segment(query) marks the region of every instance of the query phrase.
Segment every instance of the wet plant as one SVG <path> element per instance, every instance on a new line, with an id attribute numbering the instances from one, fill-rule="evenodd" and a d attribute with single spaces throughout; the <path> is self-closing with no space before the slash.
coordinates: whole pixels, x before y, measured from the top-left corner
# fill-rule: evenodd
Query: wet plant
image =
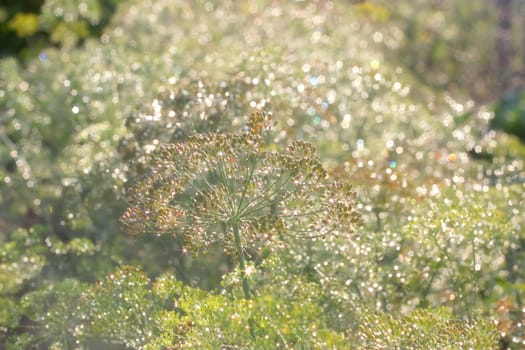
<path id="1" fill-rule="evenodd" d="M 494 129 L 497 116 L 450 92 L 442 94 L 414 79 L 407 64 L 398 66 L 393 49 L 420 53 L 402 57 L 425 57 L 435 40 L 452 34 L 450 57 L 472 62 L 456 55 L 465 31 L 448 32 L 451 27 L 429 11 L 417 11 L 415 34 L 432 29 L 432 38 L 403 44 L 405 21 L 396 21 L 406 8 L 352 1 L 285 2 L 262 0 L 253 2 L 160 0 L 154 1 L 123 1 L 104 34 L 75 49 L 48 48 L 22 66 L 13 59 L 0 59 L 0 348 L 198 348 L 348 348 L 363 327 L 382 332 L 369 348 L 389 337 L 388 329 L 399 335 L 386 344 L 417 344 L 399 334 L 422 322 L 409 314 L 414 310 L 436 327 L 413 335 L 432 333 L 442 323 L 441 341 L 434 348 L 447 348 L 447 332 L 467 340 L 472 327 L 485 334 L 477 319 L 486 318 L 497 327 L 510 348 L 523 345 L 524 193 L 524 147 L 518 138 Z M 354 235 L 330 203 L 348 202 L 346 185 L 330 183 L 334 175 L 352 184 L 359 197 L 355 201 L 364 223 Z M 127 206 L 124 191 L 134 179 L 126 229 L 141 236 L 119 234 L 119 218 Z M 245 115 L 253 110 L 273 110 L 271 131 L 266 128 L 268 121 L 248 122 Z M 433 317 L 434 308 L 444 306 L 453 312 L 450 318 L 464 321 L 457 334 L 445 317 Z M 65 0 L 49 1 L 46 11 L 50 18 Z M 369 327 L 367 315 L 381 312 L 378 328 Z M 472 5 L 443 1 L 449 12 Z M 424 1 L 405 3 L 412 8 L 423 8 Z M 388 10 L 395 23 L 377 24 L 388 19 Z M 441 81 L 441 70 L 429 80 Z M 50 24 L 63 22 L 58 13 Z M 469 41 L 488 33 L 480 30 Z M 235 269 L 243 256 L 245 267 Z M 119 266 L 140 266 L 141 271 Z M 244 279 L 251 298 L 244 294 Z M 207 253 L 195 258 L 188 253 Z"/>
<path id="2" fill-rule="evenodd" d="M 446 308 L 418 309 L 398 320 L 387 314 L 374 314 L 368 315 L 362 325 L 359 333 L 360 347 L 375 349 L 465 349 L 494 349 L 497 342 L 497 333 L 488 320 L 480 320 L 472 322 L 470 324 L 454 319 L 452 314 Z"/>
<path id="3" fill-rule="evenodd" d="M 197 253 L 214 244 L 220 244 L 226 253 L 238 261 L 244 297 L 250 300 L 254 294 L 248 281 L 252 268 L 246 260 L 263 256 L 266 247 L 270 249 L 286 235 L 307 239 L 325 237 L 331 234 L 350 238 L 361 218 L 354 208 L 355 195 L 349 184 L 330 181 L 319 160 L 314 145 L 296 139 L 283 151 L 270 151 L 271 146 L 264 143 L 262 135 L 269 128 L 271 121 L 269 114 L 255 112 L 249 121 L 246 131 L 234 133 L 219 133 L 197 134 L 190 136 L 187 141 L 161 146 L 152 156 L 151 171 L 136 182 L 129 192 L 131 206 L 120 219 L 127 233 L 136 234 L 148 232 L 157 234 L 166 233 L 184 236 L 184 251 Z"/>

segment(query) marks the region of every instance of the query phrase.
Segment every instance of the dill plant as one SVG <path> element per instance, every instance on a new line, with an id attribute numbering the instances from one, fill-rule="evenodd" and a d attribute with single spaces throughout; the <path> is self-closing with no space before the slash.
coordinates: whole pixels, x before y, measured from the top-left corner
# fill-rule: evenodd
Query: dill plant
<path id="1" fill-rule="evenodd" d="M 388 314 L 381 313 L 368 315 L 360 326 L 359 335 L 359 348 L 378 349 L 494 349 L 498 335 L 490 321 L 486 319 L 474 320 L 469 323 L 465 323 L 455 319 L 450 311 L 443 307 L 432 309 L 417 309 L 400 318 L 395 318 Z"/>
<path id="2" fill-rule="evenodd" d="M 355 16 L 348 2 L 261 2 L 256 6 L 233 2 L 202 3 L 181 1 L 135 2 L 123 4 L 101 40 L 87 40 L 85 46 L 72 50 L 45 50 L 38 59 L 23 68 L 10 59 L 1 60 L 2 134 L 9 138 L 0 146 L 1 220 L 9 213 L 21 223 L 25 212 L 43 213 L 47 231 L 2 235 L 0 253 L 0 333 L 0 348 L 16 341 L 15 349 L 26 348 L 20 341 L 36 337 L 33 344 L 48 348 L 66 334 L 68 342 L 94 338 L 108 344 L 142 348 L 147 341 L 163 343 L 152 348 L 176 347 L 179 342 L 202 348 L 205 340 L 210 348 L 242 348 L 242 344 L 253 344 L 246 331 L 250 317 L 257 323 L 257 343 L 266 341 L 265 332 L 284 335 L 297 349 L 310 340 L 312 318 L 346 338 L 370 310 L 382 309 L 397 319 L 406 308 L 450 305 L 458 319 L 466 319 L 471 304 L 490 311 L 497 297 L 501 309 L 506 337 L 522 339 L 523 262 L 523 186 L 514 183 L 513 207 L 503 200 L 495 204 L 502 212 L 517 211 L 512 221 L 518 232 L 497 229 L 506 250 L 486 249 L 484 261 L 497 261 L 483 278 L 484 289 L 496 293 L 475 300 L 471 281 L 481 278 L 479 271 L 471 275 L 473 259 L 463 253 L 476 245 L 476 262 L 486 244 L 469 238 L 451 247 L 440 233 L 440 221 L 465 222 L 465 210 L 452 213 L 430 197 L 431 190 L 465 178 L 464 192 L 472 191 L 472 185 L 498 183 L 497 194 L 510 190 L 508 178 L 521 179 L 524 157 L 500 152 L 505 148 L 518 149 L 499 133 L 487 132 L 490 119 L 484 111 L 456 119 L 457 111 L 470 108 L 468 103 L 453 100 L 453 96 L 427 91 L 370 44 L 370 39 L 395 33 Z M 201 175 L 170 186 L 167 167 L 148 165 L 149 151 L 161 143 L 180 141 L 180 149 L 207 151 L 209 169 L 222 167 L 235 175 L 226 182 L 242 187 L 250 168 L 260 169 L 264 163 L 262 155 L 278 149 L 261 141 L 257 150 L 232 146 L 245 157 L 220 157 L 205 140 L 207 136 L 191 136 L 191 132 L 226 131 L 239 124 L 238 116 L 253 108 L 272 109 L 281 127 L 277 143 L 295 135 L 316 141 L 328 169 L 335 167 L 359 191 L 363 218 L 368 222 L 352 240 L 343 239 L 351 233 L 322 224 L 322 220 L 339 220 L 328 211 L 291 216 L 283 210 L 309 207 L 291 198 L 311 198 L 319 210 L 331 195 L 321 198 L 322 191 L 338 191 L 323 177 L 323 188 L 307 185 L 303 192 L 291 183 L 279 187 L 296 197 L 272 197 L 257 205 L 262 209 L 228 222 L 225 198 L 239 198 L 225 192 L 220 172 L 188 166 L 185 171 Z M 63 330 L 78 320 L 67 315 L 75 308 L 61 303 L 78 299 L 78 293 L 65 294 L 56 305 L 48 301 L 61 292 L 48 286 L 72 275 L 82 281 L 99 280 L 118 264 L 137 264 L 154 277 L 173 266 L 178 247 L 165 246 L 172 233 L 185 240 L 185 250 L 215 252 L 217 243 L 239 261 L 243 255 L 248 276 L 244 276 L 252 299 L 244 299 L 238 271 L 229 273 L 235 304 L 223 288 L 220 295 L 185 288 L 158 299 L 151 281 L 138 272 L 115 273 L 84 293 L 85 309 L 91 323 L 83 336 Z M 163 239 L 137 239 L 115 234 L 115 212 L 122 213 L 121 192 L 123 182 L 142 174 L 143 193 L 138 189 L 126 225 L 130 232 L 164 234 Z M 143 312 L 167 329 L 165 335 L 150 322 L 139 328 L 125 298 L 136 294 Z M 469 208 L 469 223 L 499 221 L 496 217 L 476 218 L 487 201 L 478 195 L 479 206 Z M 260 187 L 249 181 L 246 198 L 263 195 L 272 178 L 268 175 Z M 460 289 L 469 299 L 439 299 L 443 284 L 454 292 Z M 70 244 L 72 237 L 92 241 L 92 251 L 88 255 Z M 166 146 L 153 156 L 173 152 L 165 163 L 191 164 Z M 173 187 L 180 191 L 167 204 L 154 198 Z M 47 308 L 32 308 L 47 303 L 58 312 L 49 332 Z M 301 143 L 299 152 L 282 149 L 279 155 L 297 159 L 306 147 Z M 429 268 L 441 277 L 437 283 L 420 276 Z M 444 251 L 453 258 L 441 266 L 433 263 Z M 234 221 L 242 244 L 241 257 L 235 248 Z M 20 297 L 35 290 L 44 292 L 25 298 L 27 307 L 18 307 Z M 195 189 L 205 179 L 212 185 L 201 195 Z M 453 227 L 457 236 L 477 238 L 461 228 Z M 259 256 L 280 245 L 272 254 L 259 265 Z M 313 237 L 320 233 L 324 239 L 292 239 L 291 235 Z M 265 348 L 280 348 L 271 335 Z M 232 319 L 237 313 L 242 315 L 234 330 Z M 137 115 L 136 110 L 153 108 L 147 115 Z M 179 308 L 190 315 L 179 321 Z M 438 233 L 443 238 L 438 247 L 433 239 Z M 247 140 L 249 129 L 235 137 Z M 447 155 L 458 154 L 458 161 L 448 161 Z M 484 225 L 484 234 L 491 234 L 492 225 Z M 256 313 L 270 318 L 266 326 Z M 39 331 L 25 328 L 27 320 Z M 470 159 L 470 153 L 489 160 Z M 214 212 L 223 219 L 203 215 Z M 199 30 L 191 30 L 199 18 Z M 217 266 L 212 254 L 205 256 Z M 255 155 L 253 166 L 247 154 Z M 211 334 L 209 328 L 225 331 Z M 199 321 L 190 331 L 191 320 Z M 305 345 L 301 348 L 330 348 Z"/>
<path id="3" fill-rule="evenodd" d="M 350 236 L 361 220 L 354 208 L 355 195 L 349 184 L 330 181 L 319 160 L 314 145 L 296 139 L 281 152 L 271 151 L 261 137 L 271 124 L 270 114 L 255 112 L 250 119 L 246 131 L 231 133 L 212 133 L 191 135 L 186 141 L 160 146 L 152 156 L 151 171 L 136 182 L 129 192 L 130 206 L 121 218 L 121 222 L 126 232 L 133 234 L 148 233 L 183 235 L 185 251 L 197 253 L 214 244 L 221 244 L 224 251 L 238 261 L 245 299 L 251 299 L 253 295 L 248 276 L 253 269 L 247 264 L 248 259 L 260 256 L 265 248 L 282 241 L 283 235 L 290 235 L 299 238 L 316 238 L 331 235 Z"/>

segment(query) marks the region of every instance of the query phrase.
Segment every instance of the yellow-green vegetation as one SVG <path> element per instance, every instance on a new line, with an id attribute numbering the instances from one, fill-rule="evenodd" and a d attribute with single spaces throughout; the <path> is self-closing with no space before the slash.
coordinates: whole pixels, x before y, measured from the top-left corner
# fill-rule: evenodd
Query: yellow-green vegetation
<path id="1" fill-rule="evenodd" d="M 446 50 L 460 50 L 462 23 L 455 22 L 445 49 L 435 49 L 436 60 L 447 62 L 446 80 L 436 76 L 419 77 L 430 44 L 425 25 L 436 26 L 431 37 L 438 41 L 443 25 L 439 20 L 451 7 L 438 14 L 426 8 L 407 33 L 400 21 L 410 8 L 410 1 L 401 1 L 397 11 L 383 1 L 246 1 L 129 0 L 120 2 L 110 22 L 102 1 L 45 1 L 37 23 L 56 33 L 57 47 L 38 48 L 36 56 L 21 63 L 14 57 L 0 58 L 0 349 L 453 349 L 518 349 L 523 347 L 525 244 L 525 146 L 491 109 L 464 97 L 469 89 L 451 87 L 469 79 L 470 73 L 454 78 L 463 69 L 447 59 Z M 509 121 L 522 110 L 519 98 L 512 98 L 495 109 Z M 457 21 L 480 8 L 456 4 L 463 14 L 445 19 Z M 103 22 L 108 26 L 94 37 L 85 32 Z M 398 58 L 403 52 L 416 56 L 413 64 Z M 419 0 L 413 8 L 425 8 Z"/>
<path id="2" fill-rule="evenodd" d="M 8 28 L 15 31 L 16 35 L 20 37 L 24 37 L 34 35 L 38 30 L 38 16 L 33 14 L 27 13 L 17 13 L 13 19 L 8 22 Z"/>
<path id="3" fill-rule="evenodd" d="M 65 48 L 71 48 L 77 45 L 89 37 L 97 37 L 108 23 L 118 4 L 125 0 L 22 0 L 18 1 L 6 1 L 0 5 L 0 54 L 15 54 L 18 58 L 26 60 L 37 56 L 39 51 L 50 45 L 61 46 Z"/>

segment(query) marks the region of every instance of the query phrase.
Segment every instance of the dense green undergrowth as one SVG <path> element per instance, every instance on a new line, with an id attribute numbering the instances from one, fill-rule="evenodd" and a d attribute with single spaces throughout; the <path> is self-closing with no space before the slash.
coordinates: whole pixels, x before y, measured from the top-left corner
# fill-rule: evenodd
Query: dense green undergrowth
<path id="1" fill-rule="evenodd" d="M 0 347 L 8 349 L 178 349 L 370 348 L 381 349 L 492 349 L 523 346 L 524 249 L 525 147 L 517 137 L 492 129 L 494 114 L 488 109 L 428 87 L 388 57 L 388 51 L 373 38 L 397 39 L 380 22 L 382 10 L 344 2 L 237 2 L 137 1 L 122 2 L 101 39 L 89 39 L 79 48 L 46 49 L 23 66 L 10 57 L 0 60 Z"/>

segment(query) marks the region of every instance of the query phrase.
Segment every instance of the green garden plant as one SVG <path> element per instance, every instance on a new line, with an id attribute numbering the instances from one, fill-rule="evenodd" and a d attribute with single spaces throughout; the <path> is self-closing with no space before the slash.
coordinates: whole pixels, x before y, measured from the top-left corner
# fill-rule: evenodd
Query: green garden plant
<path id="1" fill-rule="evenodd" d="M 496 347 L 498 336 L 497 332 L 487 319 L 466 324 L 454 319 L 451 313 L 444 308 L 436 309 L 421 309 L 414 311 L 400 319 L 396 319 L 386 314 L 372 314 L 366 317 L 359 332 L 360 346 L 364 348 L 379 349 L 445 349 L 449 350 L 456 349 L 481 349 L 490 350 Z"/>
<path id="2" fill-rule="evenodd" d="M 238 262 L 245 299 L 251 299 L 253 295 L 248 278 L 252 270 L 246 259 L 261 257 L 265 249 L 281 240 L 283 235 L 291 235 L 301 238 L 317 238 L 333 235 L 349 237 L 360 222 L 360 218 L 354 209 L 354 195 L 349 185 L 337 182 L 330 183 L 313 146 L 303 141 L 294 141 L 287 147 L 286 152 L 269 151 L 262 138 L 262 134 L 270 121 L 267 114 L 255 112 L 249 121 L 247 132 L 221 134 L 213 133 L 192 135 L 186 141 L 161 146 L 154 154 L 150 172 L 137 182 L 130 191 L 131 205 L 121 219 L 127 233 L 168 233 L 184 236 L 184 250 L 196 253 L 214 244 L 220 244 L 226 253 L 234 257 Z"/>
<path id="3" fill-rule="evenodd" d="M 83 46 L 49 48 L 23 63 L 11 58 L 0 59 L 0 348 L 64 349 L 277 348 L 347 349 L 383 344 L 390 328 L 396 335 L 391 344 L 421 344 L 434 332 L 441 336 L 432 343 L 436 349 L 449 347 L 448 337 L 487 340 L 487 328 L 499 329 L 502 347 L 518 348 L 523 345 L 524 193 L 525 148 L 518 138 L 490 128 L 497 124 L 489 108 L 479 108 L 450 91 L 443 93 L 428 85 L 465 81 L 479 71 L 470 59 L 491 45 L 486 42 L 461 56 L 468 43 L 491 36 L 484 16 L 450 26 L 421 0 L 393 7 L 385 2 L 325 1 L 237 1 L 123 0 L 100 37 L 82 39 Z M 88 13 L 64 0 L 48 0 L 44 13 L 50 31 L 70 17 L 82 21 L 106 21 L 95 0 L 87 1 Z M 484 13 L 464 2 L 440 1 L 446 12 Z M 411 73 L 410 58 L 422 63 L 415 71 L 422 73 L 433 51 L 436 55 L 425 84 Z M 416 22 L 412 37 L 431 40 L 404 43 L 399 31 L 409 17 Z M 254 119 L 243 117 L 254 110 L 272 110 L 272 129 L 261 112 Z M 130 234 L 121 234 L 119 218 L 126 209 L 126 187 L 131 203 L 121 223 Z M 471 72 L 463 77 L 453 65 L 457 57 Z M 512 120 L 519 108 L 518 98 L 503 114 Z M 413 19 L 406 4 L 422 10 Z M 450 76 L 459 80 L 442 81 L 443 66 Z M 467 38 L 462 35 L 473 26 L 477 32 Z M 443 317 L 442 306 L 451 312 Z"/>

